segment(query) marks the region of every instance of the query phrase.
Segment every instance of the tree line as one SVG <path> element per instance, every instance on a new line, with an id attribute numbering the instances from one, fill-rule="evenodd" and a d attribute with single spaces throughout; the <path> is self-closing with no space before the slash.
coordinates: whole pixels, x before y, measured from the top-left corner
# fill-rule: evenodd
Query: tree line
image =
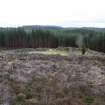
<path id="1" fill-rule="evenodd" d="M 62 30 L 56 30 L 50 31 L 52 30 L 47 30 L 39 29 L 33 30 L 30 32 L 26 32 L 24 29 L 20 28 L 16 28 L 12 29 L 0 30 L 0 48 L 11 48 L 9 49 L 18 48 L 56 48 L 60 46 L 65 47 L 70 47 L 68 46 L 75 47 L 79 47 L 77 43 L 78 39 L 79 41 L 79 36 L 82 36 L 83 41 L 79 43 L 82 43 L 87 48 L 88 48 L 99 51 L 105 52 L 105 33 L 103 32 L 97 32 L 85 29 L 84 31 L 84 29 Z"/>

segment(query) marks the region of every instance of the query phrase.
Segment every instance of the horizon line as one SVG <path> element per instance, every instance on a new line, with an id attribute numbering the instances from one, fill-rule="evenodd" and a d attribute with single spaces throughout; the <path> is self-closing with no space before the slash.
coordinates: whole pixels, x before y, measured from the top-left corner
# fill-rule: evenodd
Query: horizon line
<path id="1" fill-rule="evenodd" d="M 5 26 L 0 26 L 0 28 L 16 28 L 30 26 L 37 26 L 42 27 L 40 26 L 47 27 L 55 27 L 68 28 L 105 28 L 105 27 L 91 26 L 66 26 L 58 25 L 54 25 L 53 24 L 51 25 L 52 24 L 48 25 L 50 24 L 46 25 L 41 24 L 43 25 L 39 24 L 33 25 L 34 24 L 30 25 L 32 24 L 23 25 L 25 24 L 21 25 L 17 25 Z"/>

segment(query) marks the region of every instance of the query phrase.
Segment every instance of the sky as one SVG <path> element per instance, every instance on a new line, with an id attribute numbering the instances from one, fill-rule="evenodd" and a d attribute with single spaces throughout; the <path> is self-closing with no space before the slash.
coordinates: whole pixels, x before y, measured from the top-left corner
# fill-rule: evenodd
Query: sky
<path id="1" fill-rule="evenodd" d="M 0 0 L 0 27 L 15 27 L 25 25 L 53 25 L 65 27 L 105 27 L 105 0 Z"/>

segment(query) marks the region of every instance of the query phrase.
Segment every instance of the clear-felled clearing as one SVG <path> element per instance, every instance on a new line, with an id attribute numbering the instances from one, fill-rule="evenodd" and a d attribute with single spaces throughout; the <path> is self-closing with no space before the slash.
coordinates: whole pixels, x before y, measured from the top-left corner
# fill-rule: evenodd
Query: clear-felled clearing
<path id="1" fill-rule="evenodd" d="M 65 48 L 60 48 L 56 49 L 29 49 L 7 50 L 2 50 L 0 54 L 0 105 L 105 105 L 105 54 L 96 52 L 90 50 L 85 54 L 87 55 L 82 56 L 79 50 L 80 49 L 70 48 L 69 50 Z"/>

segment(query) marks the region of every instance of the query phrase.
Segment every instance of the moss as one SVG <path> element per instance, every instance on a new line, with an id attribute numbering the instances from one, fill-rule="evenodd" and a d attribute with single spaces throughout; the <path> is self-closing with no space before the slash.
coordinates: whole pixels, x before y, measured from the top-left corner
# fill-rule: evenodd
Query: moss
<path id="1" fill-rule="evenodd" d="M 84 102 L 88 105 L 90 105 L 94 102 L 95 98 L 92 96 L 85 96 L 84 98 Z"/>
<path id="2" fill-rule="evenodd" d="M 20 93 L 16 96 L 16 98 L 13 104 L 11 105 L 24 105 L 26 96 L 24 95 L 26 94 Z"/>

